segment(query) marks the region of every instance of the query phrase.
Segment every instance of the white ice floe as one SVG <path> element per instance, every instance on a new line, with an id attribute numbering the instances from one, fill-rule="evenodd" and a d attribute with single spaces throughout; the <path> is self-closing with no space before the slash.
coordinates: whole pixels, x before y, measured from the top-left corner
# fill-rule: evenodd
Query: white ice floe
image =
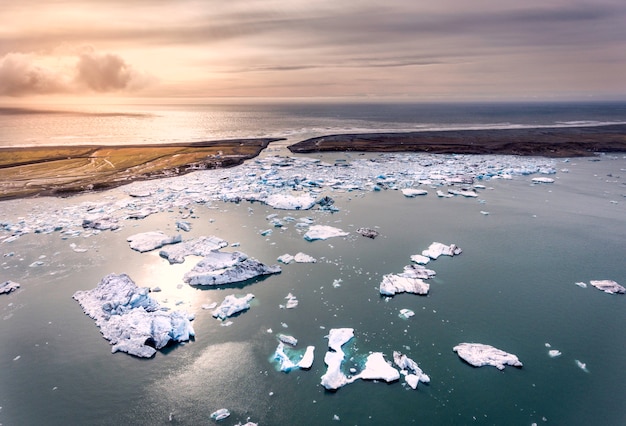
<path id="1" fill-rule="evenodd" d="M 427 264 L 431 259 L 429 257 L 421 255 L 412 255 L 410 258 L 412 261 L 418 264 L 423 265 Z"/>
<path id="2" fill-rule="evenodd" d="M 575 362 L 578 367 L 585 372 L 589 373 L 587 368 L 586 363 L 581 362 L 580 360 L 576 359 Z"/>
<path id="3" fill-rule="evenodd" d="M 412 264 L 404 267 L 404 272 L 400 275 L 407 277 L 413 278 L 428 279 L 436 275 L 436 273 L 434 270 L 428 269 L 422 265 L 416 264 Z"/>
<path id="4" fill-rule="evenodd" d="M 281 194 L 272 194 L 263 201 L 268 205 L 276 209 L 291 210 L 307 210 L 313 207 L 317 201 L 311 194 L 304 194 L 297 196 Z"/>
<path id="5" fill-rule="evenodd" d="M 626 291 L 626 289 L 613 280 L 590 280 L 590 284 L 594 287 L 607 293 L 612 294 L 624 294 Z"/>
<path id="6" fill-rule="evenodd" d="M 405 375 L 405 380 L 412 389 L 417 389 L 418 382 L 427 383 L 431 382 L 429 376 L 425 374 L 415 361 L 398 351 L 394 351 L 393 354 L 394 363 L 401 369 L 400 373 Z"/>
<path id="7" fill-rule="evenodd" d="M 409 277 L 396 274 L 388 274 L 383 276 L 382 280 L 379 286 L 379 291 L 381 295 L 389 296 L 393 296 L 398 293 L 406 292 L 420 295 L 424 295 L 428 294 L 429 288 L 429 284 L 425 283 L 422 279 Z"/>
<path id="8" fill-rule="evenodd" d="M 579 286 L 581 288 L 587 288 L 587 284 L 584 282 L 576 282 L 575 285 Z"/>
<path id="9" fill-rule="evenodd" d="M 419 189 L 411 188 L 405 188 L 401 190 L 401 191 L 405 197 L 409 198 L 413 198 L 419 196 L 427 195 L 429 191 Z"/>
<path id="10" fill-rule="evenodd" d="M 308 241 L 323 240 L 334 237 L 340 237 L 349 235 L 349 233 L 338 228 L 330 226 L 324 225 L 312 225 L 306 233 L 305 232 L 304 238 Z"/>
<path id="11" fill-rule="evenodd" d="M 532 182 L 535 183 L 554 183 L 555 180 L 551 178 L 545 177 L 534 177 L 536 178 L 532 178 Z"/>
<path id="12" fill-rule="evenodd" d="M 548 351 L 548 355 L 552 358 L 558 357 L 562 355 L 562 354 L 559 350 L 555 350 L 553 349 Z"/>
<path id="13" fill-rule="evenodd" d="M 350 328 L 338 328 L 329 330 L 328 339 L 328 345 L 329 349 L 325 355 L 324 361 L 327 366 L 327 371 L 321 378 L 321 385 L 330 390 L 335 390 L 343 386 L 349 382 L 347 377 L 341 370 L 341 366 L 345 358 L 345 354 L 341 348 L 345 344 L 354 336 L 354 329 Z"/>
<path id="14" fill-rule="evenodd" d="M 210 415 L 211 419 L 218 421 L 228 418 L 231 414 L 229 410 L 225 408 L 222 408 L 217 410 Z"/>
<path id="15" fill-rule="evenodd" d="M 163 349 L 170 341 L 177 342 L 187 341 L 196 334 L 190 322 L 193 317 L 181 311 L 163 311 L 158 302 L 150 297 L 148 288 L 137 286 L 127 274 L 110 274 L 103 278 L 95 289 L 84 291 L 77 291 L 73 296 L 80 304 L 86 314 L 94 319 L 104 338 L 110 341 L 113 346 L 112 352 L 122 351 L 140 357 L 151 357 L 155 354 L 157 349 Z"/>
<path id="16" fill-rule="evenodd" d="M 458 355 L 461 358 L 471 365 L 477 367 L 488 365 L 494 366 L 500 370 L 504 369 L 506 364 L 517 367 L 523 367 L 517 356 L 503 351 L 492 346 L 484 344 L 472 343 L 462 343 L 452 348 Z"/>
<path id="17" fill-rule="evenodd" d="M 87 229 L 104 230 L 116 230 L 120 228 L 120 226 L 118 223 L 118 219 L 107 215 L 95 214 L 83 219 L 82 223 L 82 227 Z"/>
<path id="18" fill-rule="evenodd" d="M 0 294 L 4 294 L 9 293 L 16 290 L 20 287 L 20 284 L 9 280 L 2 283 L 0 283 Z"/>
<path id="19" fill-rule="evenodd" d="M 422 251 L 422 255 L 430 258 L 436 260 L 439 256 L 444 255 L 451 256 L 458 255 L 463 251 L 459 247 L 454 244 L 447 245 L 437 242 L 433 242 L 426 250 Z"/>
<path id="20" fill-rule="evenodd" d="M 194 255 L 195 256 L 205 256 L 220 249 L 228 246 L 228 242 L 216 236 L 201 236 L 201 237 L 184 241 L 180 243 L 170 246 L 160 250 L 159 255 L 168 260 L 171 264 L 184 262 L 186 256 Z"/>
<path id="21" fill-rule="evenodd" d="M 296 297 L 291 293 L 290 293 L 284 298 L 288 300 L 287 301 L 285 305 L 280 305 L 281 308 L 292 309 L 298 306 L 298 301 Z"/>
<path id="22" fill-rule="evenodd" d="M 474 191 L 469 189 L 465 189 L 457 190 L 450 189 L 449 188 L 448 193 L 452 195 L 457 195 L 462 196 L 468 198 L 474 198 L 478 197 L 478 194 Z"/>
<path id="23" fill-rule="evenodd" d="M 204 285 L 211 286 L 227 284 L 245 281 L 254 278 L 265 275 L 280 273 L 281 269 L 278 265 L 268 266 L 240 252 L 221 252 L 215 251 L 208 254 L 196 264 L 193 269 L 185 274 L 183 280 L 190 285 Z"/>
<path id="24" fill-rule="evenodd" d="M 284 264 L 288 264 L 294 261 L 294 256 L 293 256 L 289 254 L 283 254 L 277 258 L 277 261 L 282 263 Z"/>
<path id="25" fill-rule="evenodd" d="M 296 351 L 286 347 L 283 342 L 279 342 L 274 354 L 273 359 L 279 363 L 281 371 L 288 372 L 296 368 L 305 369 L 310 369 L 314 360 L 314 354 L 315 346 L 308 346 L 303 354 L 299 353 L 291 356 L 285 351 L 291 353 Z M 296 362 L 293 360 L 299 358 Z"/>
<path id="26" fill-rule="evenodd" d="M 387 382 L 392 382 L 397 380 L 401 377 L 399 371 L 392 367 L 384 358 L 383 352 L 374 352 L 368 356 L 364 368 L 361 372 L 349 379 L 351 382 L 357 379 L 370 380 L 383 380 Z"/>
<path id="27" fill-rule="evenodd" d="M 281 333 L 276 336 L 277 337 L 279 341 L 292 346 L 296 346 L 298 342 L 298 341 L 295 337 L 288 335 L 286 335 Z"/>
<path id="28" fill-rule="evenodd" d="M 237 297 L 236 295 L 227 295 L 220 305 L 212 312 L 212 316 L 218 319 L 224 320 L 238 313 L 249 309 L 251 300 L 255 297 L 253 294 L 249 293 L 241 297 Z"/>
<path id="29" fill-rule="evenodd" d="M 409 309 L 404 308 L 399 310 L 399 317 L 405 319 L 407 319 L 414 316 L 415 314 L 415 312 Z"/>
<path id="30" fill-rule="evenodd" d="M 298 252 L 294 257 L 295 262 L 298 263 L 316 263 L 317 259 L 309 255 L 302 252 Z"/>
<path id="31" fill-rule="evenodd" d="M 182 241 L 182 236 L 179 234 L 173 236 L 169 236 L 160 231 L 152 231 L 148 232 L 140 233 L 129 236 L 127 239 L 131 248 L 136 251 L 143 252 L 151 251 L 166 245 L 178 243 Z"/>

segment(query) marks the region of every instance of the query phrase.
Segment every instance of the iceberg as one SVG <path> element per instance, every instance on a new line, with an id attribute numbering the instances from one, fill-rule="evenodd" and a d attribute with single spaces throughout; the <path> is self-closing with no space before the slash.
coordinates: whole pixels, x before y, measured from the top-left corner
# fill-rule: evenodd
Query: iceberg
<path id="1" fill-rule="evenodd" d="M 159 252 L 160 256 L 168 260 L 170 264 L 179 263 L 183 263 L 186 256 L 192 255 L 199 256 L 205 256 L 220 249 L 228 246 L 228 242 L 215 236 L 203 236 L 198 238 L 184 241 L 180 243 L 164 249 Z"/>
<path id="2" fill-rule="evenodd" d="M 266 204 L 276 209 L 291 210 L 307 210 L 312 208 L 316 203 L 316 199 L 309 194 L 305 194 L 298 196 L 279 194 L 271 194 L 265 200 Z"/>
<path id="3" fill-rule="evenodd" d="M 119 229 L 119 225 L 116 218 L 104 215 L 93 215 L 89 217 L 84 219 L 83 218 L 82 227 L 86 229 L 105 230 L 115 230 Z"/>
<path id="4" fill-rule="evenodd" d="M 536 178 L 532 178 L 532 182 L 535 183 L 554 183 L 555 181 L 554 179 L 545 177 L 534 177 Z"/>
<path id="5" fill-rule="evenodd" d="M 150 297 L 148 288 L 137 286 L 127 274 L 109 274 L 101 280 L 96 288 L 88 291 L 77 291 L 73 296 L 79 303 L 87 315 L 94 319 L 104 338 L 112 343 L 112 353 L 119 351 L 139 357 L 152 357 L 156 352 L 172 342 L 187 341 L 196 334 L 190 322 L 192 317 L 181 311 L 166 311 L 161 308 L 158 302 Z"/>
<path id="6" fill-rule="evenodd" d="M 548 352 L 549 356 L 553 358 L 561 356 L 563 354 L 558 350 L 549 350 Z"/>
<path id="7" fill-rule="evenodd" d="M 210 415 L 211 419 L 218 421 L 225 419 L 231 415 L 229 414 L 231 414 L 229 410 L 225 408 L 222 408 L 217 410 Z"/>
<path id="8" fill-rule="evenodd" d="M 399 314 L 398 316 L 403 319 L 407 319 L 413 317 L 415 314 L 415 312 L 409 309 L 403 308 L 404 309 L 400 309 Z"/>
<path id="9" fill-rule="evenodd" d="M 249 309 L 251 300 L 255 297 L 253 294 L 249 293 L 244 296 L 238 298 L 238 297 L 234 295 L 227 295 L 220 305 L 212 312 L 212 316 L 218 319 L 224 320 L 238 313 Z"/>
<path id="10" fill-rule="evenodd" d="M 282 263 L 284 264 L 288 264 L 294 261 L 294 256 L 293 256 L 289 254 L 283 254 L 277 258 L 277 261 Z"/>
<path id="11" fill-rule="evenodd" d="M 404 267 L 404 272 L 400 275 L 407 277 L 413 278 L 428 279 L 436 275 L 436 273 L 434 270 L 428 269 L 421 265 L 417 264 L 418 265 L 408 265 Z"/>
<path id="12" fill-rule="evenodd" d="M 227 284 L 245 281 L 259 276 L 280 273 L 282 269 L 277 265 L 269 266 L 249 257 L 245 254 L 237 251 L 231 253 L 215 251 L 208 254 L 196 264 L 193 269 L 184 275 L 183 280 L 190 285 L 206 285 L 211 286 Z"/>
<path id="13" fill-rule="evenodd" d="M 317 259 L 311 256 L 301 252 L 298 252 L 294 257 L 295 262 L 298 263 L 316 263 Z"/>
<path id="14" fill-rule="evenodd" d="M 277 337 L 280 342 L 293 346 L 296 346 L 298 341 L 295 337 L 288 335 L 282 334 L 278 334 Z"/>
<path id="15" fill-rule="evenodd" d="M 478 195 L 475 191 L 467 189 L 455 190 L 449 189 L 448 192 L 449 194 L 462 196 L 468 198 L 474 198 L 478 197 Z"/>
<path id="16" fill-rule="evenodd" d="M 425 256 L 421 255 L 412 255 L 410 258 L 412 261 L 418 264 L 423 265 L 427 264 L 430 260 L 430 257 Z"/>
<path id="17" fill-rule="evenodd" d="M 379 232 L 375 230 L 374 229 L 361 227 L 356 230 L 357 233 L 365 237 L 369 238 L 374 239 L 378 236 L 379 236 Z"/>
<path id="18" fill-rule="evenodd" d="M 435 261 L 439 256 L 444 255 L 451 256 L 458 255 L 463 252 L 459 247 L 454 244 L 451 244 L 448 246 L 438 242 L 433 242 L 427 250 L 422 251 L 422 255 L 430 258 Z"/>
<path id="19" fill-rule="evenodd" d="M 458 356 L 471 365 L 477 367 L 488 365 L 494 366 L 500 370 L 504 369 L 506 364 L 517 367 L 523 367 L 517 356 L 503 351 L 492 346 L 484 344 L 470 343 L 461 343 L 453 348 L 453 351 L 457 352 Z"/>
<path id="20" fill-rule="evenodd" d="M 333 237 L 340 237 L 349 235 L 349 233 L 337 228 L 331 226 L 323 225 L 312 225 L 306 233 L 305 232 L 304 238 L 308 241 L 320 240 L 324 240 Z"/>
<path id="21" fill-rule="evenodd" d="M 165 245 L 174 244 L 181 242 L 182 238 L 180 234 L 169 236 L 160 231 L 151 231 L 132 235 L 127 238 L 131 248 L 136 251 L 143 252 L 151 251 Z"/>
<path id="22" fill-rule="evenodd" d="M 7 294 L 18 289 L 20 286 L 20 284 L 9 280 L 2 283 L 0 283 L 0 294 Z"/>
<path id="23" fill-rule="evenodd" d="M 331 329 L 328 335 L 328 345 L 329 349 L 324 357 L 324 361 L 328 368 L 326 372 L 321 378 L 321 385 L 330 390 L 335 390 L 349 383 L 347 376 L 342 372 L 340 367 L 343 362 L 345 355 L 341 348 L 346 343 L 354 336 L 354 329 L 350 328 L 339 328 L 335 329 Z"/>
<path id="24" fill-rule="evenodd" d="M 401 190 L 401 191 L 405 197 L 409 198 L 413 198 L 417 196 L 427 195 L 429 191 L 411 188 L 405 188 Z"/>
<path id="25" fill-rule="evenodd" d="M 286 348 L 283 342 L 279 342 L 274 354 L 274 360 L 279 362 L 280 367 L 281 371 L 288 372 L 296 368 L 305 369 L 310 369 L 313 363 L 314 359 L 314 346 L 307 346 L 305 353 L 301 356 L 300 361 L 294 362 L 285 351 Z"/>
<path id="26" fill-rule="evenodd" d="M 590 280 L 590 284 L 594 287 L 607 293 L 612 294 L 624 294 L 626 291 L 626 289 L 613 280 Z"/>
<path id="27" fill-rule="evenodd" d="M 424 295 L 428 294 L 429 288 L 429 284 L 425 283 L 422 279 L 409 277 L 403 275 L 391 274 L 383 275 L 383 278 L 379 287 L 379 291 L 381 295 L 389 296 L 393 296 L 398 293 L 406 292 L 420 295 Z"/>
<path id="28" fill-rule="evenodd" d="M 393 354 L 394 363 L 401 369 L 401 373 L 405 375 L 405 380 L 412 389 L 416 389 L 419 382 L 425 383 L 429 383 L 430 379 L 428 375 L 424 374 L 415 361 L 409 358 L 404 354 L 398 351 L 394 351 Z"/>
<path id="29" fill-rule="evenodd" d="M 349 381 L 352 382 L 357 379 L 370 380 L 383 380 L 387 382 L 392 382 L 398 380 L 400 377 L 400 372 L 387 363 L 382 352 L 374 352 L 368 356 L 363 370 L 358 374 L 352 377 Z"/>

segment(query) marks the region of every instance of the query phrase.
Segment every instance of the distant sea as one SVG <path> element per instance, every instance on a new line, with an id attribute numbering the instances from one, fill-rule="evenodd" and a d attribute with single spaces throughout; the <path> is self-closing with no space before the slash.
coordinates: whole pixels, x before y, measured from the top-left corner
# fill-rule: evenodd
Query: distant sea
<path id="1" fill-rule="evenodd" d="M 0 146 L 16 146 L 86 144 L 102 145 L 187 142 L 256 137 L 284 137 L 293 142 L 315 136 L 340 133 L 458 129 L 521 128 L 525 127 L 598 125 L 626 123 L 626 103 L 440 103 L 340 102 L 255 101 L 247 103 L 228 102 L 196 104 L 62 105 L 37 105 L 25 108 L 0 107 Z"/>
<path id="2" fill-rule="evenodd" d="M 335 133 L 458 128 L 503 128 L 626 123 L 626 104 L 591 103 L 575 104 L 256 103 L 252 104 L 77 106 L 0 109 L 0 142 L 1 146 L 164 143 L 270 136 L 288 138 L 283 144 L 274 144 L 259 158 L 229 169 L 203 171 L 64 198 L 43 197 L 0 202 L 0 282 L 11 280 L 22 285 L 16 292 L 0 295 L 0 425 L 215 425 L 209 414 L 222 407 L 231 410 L 231 417 L 216 424 L 230 426 L 252 422 L 262 425 L 625 425 L 626 407 L 622 402 L 626 381 L 626 295 L 608 295 L 588 285 L 590 280 L 611 279 L 626 287 L 626 155 L 607 153 L 588 158 L 509 160 L 549 163 L 554 183 L 532 183 L 534 175 L 475 181 L 478 197 L 439 198 L 435 187 L 403 173 L 413 163 L 408 156 L 348 153 L 307 154 L 297 168 L 272 155 L 290 155 L 284 145 L 310 137 Z M 127 273 L 140 286 L 162 289 L 150 295 L 165 306 L 194 313 L 195 341 L 169 347 L 147 360 L 110 352 L 112 348 L 72 296 L 76 291 L 93 289 L 109 273 Z M 187 286 L 181 277 L 199 260 L 196 256 L 172 266 L 155 251 L 142 254 L 129 249 L 128 236 L 158 230 L 188 239 L 214 234 L 232 244 L 223 251 L 239 250 L 265 263 L 274 264 L 280 255 L 303 252 L 317 258 L 317 263 L 282 265 L 282 273 L 261 280 L 217 289 Z M 389 361 L 394 351 L 401 351 L 417 362 L 432 381 L 412 391 L 401 378 L 397 383 L 358 381 L 331 393 L 320 385 L 330 328 L 353 327 L 355 338 L 343 347 L 347 355 L 344 371 L 361 368 L 369 352 L 382 352 Z M 277 210 L 258 202 L 233 203 L 209 198 L 206 193 L 242 181 L 261 183 L 273 191 L 292 191 L 275 180 L 281 173 L 300 184 L 313 176 L 318 164 L 325 164 L 320 187 L 293 184 L 297 189 L 331 197 L 338 211 Z M 431 279 L 429 296 L 399 294 L 391 298 L 382 297 L 377 289 L 384 274 L 398 273 L 434 241 L 461 246 L 463 253 L 452 258 L 443 256 L 427 265 L 438 273 Z M 519 356 L 523 368 L 471 367 L 451 350 L 462 341 L 487 344 Z M 298 338 L 298 348 L 315 345 L 315 360 L 310 371 L 280 372 L 272 360 L 279 332 Z M 227 294 L 255 294 L 251 309 L 222 323 L 202 305 L 221 302 Z M 510 162 L 498 157 L 441 155 L 423 162 L 428 169 L 488 161 L 497 170 Z M 349 236 L 308 243 L 298 222 L 341 227 Z M 81 219 L 88 214 L 117 215 L 121 228 L 115 231 L 84 230 Z M 388 188 L 400 183 L 426 189 L 429 195 L 408 199 L 398 189 L 355 190 L 369 179 L 384 181 Z M 364 238 L 355 232 L 360 226 L 379 230 L 377 239 Z M 144 220 L 127 219 L 127 212 L 153 210 Z M 295 309 L 282 309 L 290 292 L 300 302 Z M 367 160 L 384 170 L 368 178 Z M 177 229 L 176 221 L 190 222 L 190 232 Z M 401 308 L 416 313 L 409 319 L 399 317 Z M 153 197 L 130 197 L 131 188 Z M 558 350 L 562 355 L 552 358 L 548 350 Z"/>

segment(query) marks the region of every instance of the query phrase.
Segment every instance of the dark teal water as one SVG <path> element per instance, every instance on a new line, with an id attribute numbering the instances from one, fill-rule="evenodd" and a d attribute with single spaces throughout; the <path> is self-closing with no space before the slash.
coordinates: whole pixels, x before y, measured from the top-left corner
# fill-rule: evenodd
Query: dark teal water
<path id="1" fill-rule="evenodd" d="M 240 250 L 269 264 L 282 254 L 302 251 L 319 259 L 317 264 L 285 264 L 282 273 L 252 284 L 224 289 L 201 289 L 182 286 L 182 274 L 193 266 L 193 258 L 173 267 L 154 253 L 136 253 L 128 247 L 126 236 L 157 229 L 173 233 L 181 212 L 175 209 L 137 221 L 126 221 L 120 231 L 64 240 L 59 233 L 26 235 L 13 242 L 0 244 L 1 261 L 1 277 L 22 283 L 20 291 L 0 297 L 0 423 L 4 425 L 129 424 L 211 424 L 210 413 L 225 406 L 233 415 L 219 424 L 232 425 L 249 420 L 264 425 L 293 424 L 336 424 L 364 425 L 393 424 L 587 424 L 622 425 L 626 420 L 626 409 L 619 402 L 626 378 L 625 296 L 610 296 L 591 287 L 582 290 L 574 282 L 610 278 L 626 286 L 624 243 L 626 239 L 626 160 L 623 155 L 602 157 L 598 162 L 578 158 L 556 168 L 568 167 L 570 173 L 558 172 L 554 184 L 531 185 L 529 176 L 485 183 L 490 189 L 479 191 L 484 204 L 470 198 L 439 199 L 432 194 L 408 200 L 398 191 L 332 193 L 340 212 L 281 212 L 256 203 L 194 205 L 191 230 L 184 238 L 212 234 L 241 244 Z M 154 296 L 171 306 L 195 312 L 196 341 L 165 350 L 148 361 L 110 352 L 110 346 L 71 296 L 75 291 L 94 288 L 103 275 L 126 272 L 141 286 L 159 286 L 164 290 Z M 360 381 L 330 393 L 320 386 L 329 328 L 353 327 L 356 336 L 345 348 L 357 365 L 371 351 L 382 351 L 389 360 L 394 350 L 406 352 L 431 377 L 431 383 L 412 391 L 400 382 L 390 384 Z M 427 297 L 403 294 L 388 300 L 379 296 L 377 287 L 383 274 L 398 272 L 433 241 L 458 244 L 464 251 L 458 258 L 442 257 L 428 265 L 437 272 Z M 461 361 L 451 348 L 461 342 L 487 343 L 517 355 L 524 365 L 521 369 L 474 368 Z M 35 199 L 0 203 L 0 216 L 4 220 L 82 203 L 121 198 L 123 187 L 109 192 L 62 199 Z M 293 224 L 264 238 L 259 232 L 270 227 L 266 215 L 313 217 L 317 224 L 329 224 L 351 232 L 351 236 L 307 243 Z M 317 346 L 312 370 L 281 373 L 270 361 L 279 331 L 299 338 L 298 347 Z M 225 328 L 200 305 L 221 301 L 226 294 L 249 292 L 256 296 L 253 306 Z M 373 241 L 353 233 L 360 226 L 377 227 L 382 235 Z M 294 310 L 279 309 L 289 291 L 300 300 Z M 417 314 L 406 321 L 397 317 L 400 309 L 411 308 Z M 563 355 L 550 359 L 546 342 Z M 78 254 L 69 247 L 72 242 L 89 250 Z M 579 369 L 574 360 L 585 362 L 588 372 Z M 342 279 L 341 287 L 332 287 L 335 279 Z M 28 266 L 39 259 L 43 266 Z"/>

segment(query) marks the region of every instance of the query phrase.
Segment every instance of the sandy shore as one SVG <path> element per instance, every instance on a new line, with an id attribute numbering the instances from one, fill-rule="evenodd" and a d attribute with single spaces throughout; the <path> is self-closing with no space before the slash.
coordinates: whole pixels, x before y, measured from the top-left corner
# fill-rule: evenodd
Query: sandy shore
<path id="1" fill-rule="evenodd" d="M 64 195 L 91 190 L 107 189 L 137 180 L 152 179 L 181 174 L 200 169 L 220 168 L 234 166 L 240 164 L 245 160 L 257 156 L 270 142 L 283 140 L 279 138 L 228 140 L 180 144 L 158 145 L 82 146 L 58 146 L 11 148 L 0 148 L 0 200 L 41 195 Z"/>
<path id="2" fill-rule="evenodd" d="M 296 153 L 305 153 L 331 151 L 398 152 L 418 152 L 472 154 L 500 154 L 555 157 L 589 156 L 599 152 L 626 152 L 626 125 L 608 125 L 588 127 L 564 127 L 542 128 L 431 131 L 400 133 L 376 133 L 331 135 L 309 139 L 289 146 L 290 151 Z"/>

